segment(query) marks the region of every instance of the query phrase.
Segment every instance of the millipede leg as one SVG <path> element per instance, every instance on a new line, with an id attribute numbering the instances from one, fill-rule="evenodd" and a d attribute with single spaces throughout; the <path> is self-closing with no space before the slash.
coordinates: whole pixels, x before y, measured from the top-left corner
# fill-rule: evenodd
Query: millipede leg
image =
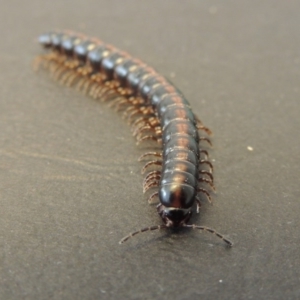
<path id="1" fill-rule="evenodd" d="M 155 125 L 159 125 L 160 124 L 158 118 L 155 116 L 148 118 L 144 117 L 146 116 L 142 116 L 136 119 L 130 124 L 133 128 L 134 129 L 139 126 L 141 125 L 143 126 L 149 124 L 153 126 Z"/>
<path id="2" fill-rule="evenodd" d="M 95 99 L 97 98 L 98 92 L 102 90 L 103 88 L 104 87 L 100 84 L 97 84 L 95 81 L 94 83 L 90 90 L 90 95 Z"/>
<path id="3" fill-rule="evenodd" d="M 201 203 L 198 197 L 196 197 L 196 211 L 199 215 L 201 207 Z"/>
<path id="4" fill-rule="evenodd" d="M 127 121 L 130 126 L 132 126 L 132 125 L 135 121 L 136 119 L 140 119 L 139 118 L 138 116 L 131 116 L 127 118 Z M 153 117 L 155 117 L 155 115 L 150 113 L 148 114 L 144 114 L 145 120 L 147 120 L 145 124 L 149 123 L 149 119 Z"/>
<path id="5" fill-rule="evenodd" d="M 66 82 L 67 84 L 69 78 L 74 76 L 74 73 L 76 76 L 76 72 L 73 70 L 67 70 L 69 71 L 65 71 L 67 72 L 61 76 L 60 80 L 59 80 L 61 84 L 66 85 Z"/>
<path id="6" fill-rule="evenodd" d="M 161 129 L 158 118 L 157 117 L 153 117 L 149 119 L 146 119 L 138 125 L 137 126 L 133 125 L 132 127 L 132 131 L 135 135 L 140 129 L 141 128 L 142 128 L 146 126 L 155 127 L 153 128 L 158 127 L 161 131 Z"/>
<path id="7" fill-rule="evenodd" d="M 145 193 L 151 188 L 160 186 L 159 185 L 159 180 L 154 180 L 150 182 L 143 188 L 143 193 Z"/>
<path id="8" fill-rule="evenodd" d="M 89 82 L 89 78 L 83 77 L 78 81 L 78 82 L 76 86 L 76 90 L 81 91 L 82 91 L 83 87 L 86 83 L 87 82 Z"/>
<path id="9" fill-rule="evenodd" d="M 142 99 L 138 98 L 134 98 L 132 97 L 128 98 L 124 95 L 123 94 L 122 100 L 117 101 L 112 104 L 111 107 L 114 108 L 114 106 L 116 111 L 121 111 L 123 106 L 128 105 L 126 106 L 130 105 L 130 107 L 136 107 L 134 108 L 140 107 L 144 103 Z M 125 109 L 124 114 L 126 110 L 127 109 Z"/>
<path id="10" fill-rule="evenodd" d="M 34 59 L 33 67 L 35 71 L 39 70 L 40 66 L 42 66 L 42 68 L 49 69 L 49 67 L 53 62 L 58 60 L 57 55 L 57 54 L 52 52 L 44 55 L 37 56 L 35 60 Z"/>
<path id="11" fill-rule="evenodd" d="M 162 165 L 162 161 L 156 160 L 152 160 L 154 161 L 147 162 L 144 166 L 141 171 L 142 174 L 144 174 L 147 168 L 153 165 L 157 165 L 160 166 Z"/>
<path id="12" fill-rule="evenodd" d="M 145 153 L 138 158 L 138 161 L 142 161 L 144 158 L 149 156 L 162 157 L 162 153 L 160 152 L 147 152 Z"/>
<path id="13" fill-rule="evenodd" d="M 158 194 L 158 191 L 155 192 L 149 196 L 148 201 L 149 204 L 155 204 L 158 202 L 155 203 L 153 200 L 154 198 L 158 196 L 159 192 Z"/>
<path id="14" fill-rule="evenodd" d="M 60 80 L 62 76 L 63 76 L 66 72 L 67 74 L 70 69 L 67 65 L 66 63 L 61 63 L 63 64 L 59 64 L 59 68 L 57 69 L 53 75 L 54 79 L 56 80 Z"/>
<path id="15" fill-rule="evenodd" d="M 145 176 L 144 183 L 150 178 L 160 178 L 161 174 L 161 171 L 157 170 L 155 170 L 150 172 Z"/>
<path id="16" fill-rule="evenodd" d="M 134 131 L 133 134 L 133 136 L 138 136 L 145 131 L 152 130 L 154 130 L 154 128 L 149 125 L 146 125 L 139 128 L 139 129 Z"/>
<path id="17" fill-rule="evenodd" d="M 212 143 L 211 142 L 208 138 L 204 137 L 200 137 L 199 140 L 199 142 L 204 141 L 206 141 L 212 148 Z"/>
<path id="18" fill-rule="evenodd" d="M 43 68 L 45 68 L 44 64 L 49 61 L 48 55 L 40 55 L 35 58 L 33 62 L 33 69 L 34 71 L 38 71 L 42 65 Z"/>
<path id="19" fill-rule="evenodd" d="M 150 177 L 149 178 L 144 180 L 143 185 L 143 189 L 145 189 L 145 188 L 150 182 L 155 181 L 159 181 L 161 177 L 160 175 L 154 175 Z"/>
<path id="20" fill-rule="evenodd" d="M 197 129 L 200 130 L 201 130 L 205 132 L 209 135 L 213 134 L 212 133 L 212 131 L 210 129 L 203 125 L 199 123 L 197 123 L 196 126 Z"/>
<path id="21" fill-rule="evenodd" d="M 87 80 L 83 86 L 82 88 L 82 92 L 87 95 L 89 92 L 91 88 L 94 84 L 94 82 L 89 80 Z"/>
<path id="22" fill-rule="evenodd" d="M 34 71 L 38 71 L 41 68 L 48 70 L 49 70 L 49 67 L 52 62 L 51 61 L 51 60 L 44 57 L 37 57 L 33 64 L 33 67 Z"/>
<path id="23" fill-rule="evenodd" d="M 150 124 L 145 124 L 147 125 L 141 126 L 134 131 L 133 134 L 135 136 L 137 136 L 143 132 L 148 130 L 153 131 L 158 134 L 162 134 L 162 131 L 160 126 L 158 126 L 154 125 L 154 126 Z"/>
<path id="24" fill-rule="evenodd" d="M 205 170 L 200 170 L 199 173 L 200 174 L 206 175 L 210 178 L 212 183 L 213 183 L 214 179 L 213 180 L 213 175 L 209 172 Z"/>
<path id="25" fill-rule="evenodd" d="M 57 65 L 57 67 L 54 67 L 52 70 L 52 76 L 54 80 L 58 81 L 60 77 L 66 70 L 64 67 L 65 66 Z"/>
<path id="26" fill-rule="evenodd" d="M 100 99 L 100 101 L 105 102 L 109 102 L 114 99 L 115 99 L 116 95 L 116 93 L 112 90 L 111 90 L 104 86 L 103 85 L 101 89 L 99 88 L 94 94 L 94 98 L 96 99 Z M 95 83 L 96 86 L 99 84 Z"/>
<path id="27" fill-rule="evenodd" d="M 215 190 L 215 188 L 212 181 L 208 179 L 204 178 L 200 177 L 202 178 L 199 178 L 199 182 L 204 182 L 208 184 L 212 189 L 214 192 Z"/>
<path id="28" fill-rule="evenodd" d="M 198 116 L 194 114 L 196 121 L 197 121 L 196 126 L 197 129 L 205 131 L 208 135 L 211 135 L 212 133 L 210 129 L 203 125 L 202 121 L 200 120 Z"/>
<path id="29" fill-rule="evenodd" d="M 142 130 L 136 134 L 136 138 L 138 141 L 142 141 L 142 140 L 146 135 L 145 131 L 149 131 L 149 133 L 153 133 L 158 139 L 161 139 L 162 137 L 162 133 L 160 128 L 159 127 L 155 127 L 145 126 L 144 125 L 143 130 Z"/>
<path id="30" fill-rule="evenodd" d="M 117 111 L 119 111 L 119 108 L 123 105 L 125 105 L 129 104 L 129 99 L 124 97 L 122 98 L 124 99 L 115 102 L 109 105 L 109 107 L 115 109 Z"/>
<path id="31" fill-rule="evenodd" d="M 129 121 L 134 120 L 139 116 L 137 115 L 147 115 L 152 114 L 151 111 L 146 110 L 147 106 L 146 107 L 143 103 L 142 105 L 138 105 L 131 107 L 131 106 L 125 110 L 123 114 L 123 118 L 126 119 L 126 117 Z"/>
<path id="32" fill-rule="evenodd" d="M 127 107 L 123 114 L 124 117 L 128 117 L 131 113 L 139 112 L 139 111 L 144 109 L 146 106 L 144 102 L 142 101 L 139 106 L 131 106 Z"/>
<path id="33" fill-rule="evenodd" d="M 198 192 L 205 194 L 207 196 L 208 200 L 210 203 L 211 205 L 212 203 L 212 199 L 208 191 L 202 188 L 198 188 Z"/>
<path id="34" fill-rule="evenodd" d="M 100 84 L 96 82 L 94 82 L 94 90 L 92 92 L 93 98 L 96 99 L 100 99 L 100 101 L 104 102 L 108 102 L 110 94 L 113 93 L 112 91 L 107 88 L 107 87 Z"/>
<path id="35" fill-rule="evenodd" d="M 124 118 L 128 118 L 130 120 L 134 118 L 136 116 L 140 114 L 143 115 L 150 115 L 154 114 L 153 108 L 150 106 L 142 105 L 138 107 L 129 107 L 126 111 L 125 109 L 124 115 L 123 113 Z"/>
<path id="36" fill-rule="evenodd" d="M 199 154 L 203 154 L 205 159 L 207 160 L 209 156 L 208 152 L 205 150 L 201 149 L 199 152 L 201 153 Z"/>
<path id="37" fill-rule="evenodd" d="M 132 132 L 134 132 L 138 130 L 139 128 L 144 126 L 149 125 L 149 120 L 148 120 L 144 117 L 139 117 L 141 118 L 137 118 L 131 125 L 130 123 Z"/>
<path id="38" fill-rule="evenodd" d="M 98 98 L 99 95 L 98 95 L 105 87 L 103 84 L 102 77 L 99 75 L 94 74 L 94 75 L 89 76 L 89 74 L 84 74 L 89 70 L 82 70 L 83 76 L 88 79 L 82 86 L 81 89 L 84 90 L 89 90 L 89 94 L 95 99 Z"/>
<path id="39" fill-rule="evenodd" d="M 114 98 L 113 101 L 112 100 L 108 106 L 111 107 L 112 107 L 115 105 L 113 104 L 119 101 L 124 99 L 124 96 L 120 95 L 116 93 Z"/>
<path id="40" fill-rule="evenodd" d="M 152 140 L 160 144 L 162 142 L 160 138 L 156 136 L 150 135 L 145 135 L 147 136 L 143 136 L 142 138 L 137 139 L 137 143 L 135 144 L 139 145 L 142 142 Z"/>
<path id="41" fill-rule="evenodd" d="M 211 162 L 207 160 L 201 160 L 200 159 L 199 164 L 205 164 L 209 166 L 210 168 L 210 172 L 214 171 L 213 170 L 213 166 Z"/>
<path id="42" fill-rule="evenodd" d="M 69 87 L 71 87 L 74 83 L 75 85 L 76 79 L 77 81 L 80 77 L 80 75 L 76 72 L 75 72 L 66 80 L 65 85 Z"/>

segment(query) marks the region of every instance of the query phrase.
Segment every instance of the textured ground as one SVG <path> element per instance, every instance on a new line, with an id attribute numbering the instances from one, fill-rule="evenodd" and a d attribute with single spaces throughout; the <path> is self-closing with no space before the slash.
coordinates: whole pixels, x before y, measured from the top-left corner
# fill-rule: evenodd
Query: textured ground
<path id="1" fill-rule="evenodd" d="M 121 299 L 224 299 L 300 299 L 299 213 L 299 189 L 300 72 L 299 1 L 212 1 L 110 1 L 87 0 L 63 1 L 33 1 L 7 1 L 1 5 L 0 20 L 0 149 L 0 299 Z M 144 234 L 119 247 L 118 240 L 131 231 L 160 222 L 154 207 L 147 204 L 141 188 L 140 164 L 135 160 L 146 148 L 136 146 L 129 129 L 119 115 L 100 103 L 54 82 L 43 72 L 37 74 L 32 71 L 31 62 L 40 51 L 35 39 L 40 33 L 55 28 L 68 28 L 98 37 L 142 59 L 168 77 L 182 90 L 203 122 L 214 131 L 211 156 L 214 160 L 217 192 L 214 206 L 204 204 L 200 217 L 193 220 L 199 224 L 214 227 L 236 243 L 231 250 L 213 236 L 187 231 L 176 234 L 168 231 Z"/>

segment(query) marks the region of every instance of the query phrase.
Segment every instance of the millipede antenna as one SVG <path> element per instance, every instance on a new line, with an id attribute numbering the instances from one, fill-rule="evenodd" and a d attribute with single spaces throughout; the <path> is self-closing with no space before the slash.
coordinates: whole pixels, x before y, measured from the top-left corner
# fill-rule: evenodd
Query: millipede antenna
<path id="1" fill-rule="evenodd" d="M 197 229 L 211 233 L 215 235 L 221 239 L 228 245 L 231 247 L 233 246 L 233 244 L 230 240 L 226 239 L 223 235 L 219 233 L 215 230 L 211 228 L 203 226 L 199 226 L 194 224 L 191 225 L 185 224 L 182 226 L 186 228 Z"/>
<path id="2" fill-rule="evenodd" d="M 157 225 L 155 226 L 147 227 L 139 230 L 135 232 L 131 233 L 120 240 L 119 244 L 121 244 L 125 242 L 130 238 L 140 233 L 146 232 L 149 231 L 153 231 L 163 229 L 168 227 L 165 225 Z"/>

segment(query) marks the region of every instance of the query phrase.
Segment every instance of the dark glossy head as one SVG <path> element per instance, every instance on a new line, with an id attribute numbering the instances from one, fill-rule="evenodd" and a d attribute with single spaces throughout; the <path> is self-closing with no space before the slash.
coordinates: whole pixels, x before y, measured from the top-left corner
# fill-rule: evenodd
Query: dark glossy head
<path id="1" fill-rule="evenodd" d="M 191 208 L 194 205 L 197 193 L 196 189 L 191 186 L 191 184 L 196 186 L 195 177 L 191 174 L 175 171 L 173 172 L 169 172 L 164 174 L 164 176 L 161 180 L 161 185 L 159 189 L 159 197 L 161 204 L 168 208 L 187 209 Z M 189 184 L 184 184 L 180 183 L 184 180 L 189 182 Z M 174 183 L 175 179 L 177 182 Z"/>
<path id="2" fill-rule="evenodd" d="M 162 205 L 159 205 L 157 208 L 158 212 L 161 217 L 163 221 L 167 226 L 168 227 L 172 227 L 177 228 L 175 227 L 180 227 L 187 223 L 190 218 L 192 214 L 191 208 L 187 209 L 183 209 L 169 208 Z"/>

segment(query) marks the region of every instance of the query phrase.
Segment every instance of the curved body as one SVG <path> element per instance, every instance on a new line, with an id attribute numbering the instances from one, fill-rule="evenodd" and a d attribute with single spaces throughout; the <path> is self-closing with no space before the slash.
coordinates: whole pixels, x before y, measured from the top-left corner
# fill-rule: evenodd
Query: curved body
<path id="1" fill-rule="evenodd" d="M 113 101 L 118 108 L 123 107 L 133 126 L 133 132 L 139 141 L 151 139 L 161 144 L 161 152 L 148 152 L 142 158 L 153 155 L 159 159 L 148 162 L 145 166 L 144 170 L 153 165 L 161 165 L 161 170 L 155 170 L 148 173 L 144 181 L 144 192 L 153 187 L 158 187 L 158 191 L 151 195 L 151 199 L 158 195 L 160 204 L 156 207 L 164 222 L 166 227 L 176 227 L 185 226 L 191 215 L 193 206 L 197 203 L 199 211 L 200 203 L 197 197 L 198 192 L 205 193 L 210 200 L 208 191 L 204 188 L 199 187 L 199 181 L 213 187 L 211 170 L 200 170 L 200 164 L 206 164 L 212 168 L 211 163 L 206 160 L 208 152 L 199 149 L 199 142 L 203 140 L 210 142 L 207 138 L 199 137 L 198 130 L 209 131 L 192 112 L 190 105 L 179 90 L 164 77 L 158 74 L 155 70 L 124 52 L 97 39 L 89 38 L 82 35 L 67 32 L 53 32 L 40 36 L 39 42 L 51 51 L 38 59 L 44 66 L 52 71 L 54 77 L 69 85 L 76 84 L 95 97 Z M 200 158 L 201 154 L 205 154 L 205 159 Z"/>

